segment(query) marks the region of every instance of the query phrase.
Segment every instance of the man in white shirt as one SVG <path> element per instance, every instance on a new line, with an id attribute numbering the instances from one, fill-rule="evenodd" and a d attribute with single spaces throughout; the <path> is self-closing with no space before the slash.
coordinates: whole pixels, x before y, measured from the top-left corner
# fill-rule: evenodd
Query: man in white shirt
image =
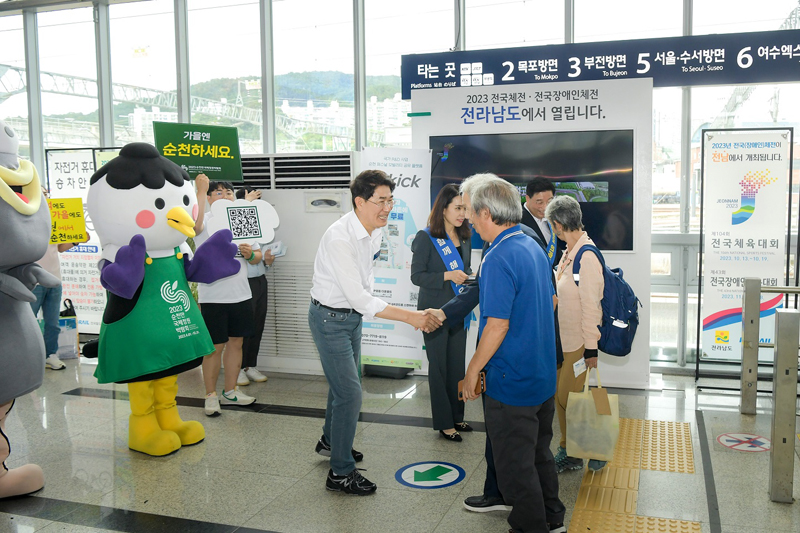
<path id="1" fill-rule="evenodd" d="M 438 319 L 422 311 L 409 310 L 390 305 L 372 295 L 373 281 L 373 263 L 379 252 L 382 236 L 380 228 L 385 226 L 394 203 L 392 195 L 395 183 L 381 170 L 365 170 L 350 183 L 353 209 L 329 227 L 321 240 L 315 260 L 309 311 L 309 325 L 329 386 L 328 400 L 323 434 L 316 447 L 317 453 L 331 456 L 331 465 L 326 482 L 326 489 L 358 495 L 375 493 L 376 485 L 362 476 L 354 464 L 363 459 L 363 454 L 352 449 L 362 398 L 359 369 L 360 365 L 362 318 L 371 319 L 375 317 L 404 322 L 427 332 L 441 325 Z"/>

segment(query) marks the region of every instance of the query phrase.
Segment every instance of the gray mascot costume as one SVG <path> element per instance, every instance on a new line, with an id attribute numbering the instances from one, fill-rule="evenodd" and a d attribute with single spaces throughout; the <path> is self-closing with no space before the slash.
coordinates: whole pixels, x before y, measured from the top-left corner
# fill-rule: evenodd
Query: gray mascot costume
<path id="1" fill-rule="evenodd" d="M 0 120 L 0 325 L 0 422 L 0 499 L 32 493 L 42 488 L 44 484 L 43 472 L 39 466 L 30 464 L 9 470 L 4 463 L 10 452 L 9 440 L 6 435 L 4 422 L 16 399 L 38 388 L 43 383 L 45 348 L 42 334 L 29 304 L 36 300 L 31 290 L 37 283 L 47 287 L 57 287 L 61 282 L 34 262 L 43 257 L 50 239 L 51 223 L 48 206 L 44 198 L 36 169 L 30 162 L 18 158 L 18 138 L 10 127 Z"/>

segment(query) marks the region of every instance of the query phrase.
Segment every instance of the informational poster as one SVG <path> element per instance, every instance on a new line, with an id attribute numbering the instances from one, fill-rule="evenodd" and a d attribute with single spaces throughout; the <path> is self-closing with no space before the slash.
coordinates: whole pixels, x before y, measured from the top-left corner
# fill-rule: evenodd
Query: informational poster
<path id="1" fill-rule="evenodd" d="M 703 139 L 703 276 L 701 319 L 702 323 L 701 352 L 703 357 L 739 361 L 741 357 L 741 322 L 743 286 L 744 278 L 760 278 L 762 285 L 777 286 L 785 283 L 788 186 L 791 160 L 792 132 L 787 129 L 762 130 L 705 130 Z M 760 312 L 760 342 L 773 343 L 775 310 L 783 306 L 783 295 L 762 294 Z M 759 352 L 759 360 L 772 360 L 772 349 L 762 348 Z"/>
<path id="2" fill-rule="evenodd" d="M 60 254 L 63 297 L 71 299 L 76 310 L 79 333 L 98 334 L 106 301 L 105 290 L 100 283 L 98 265 L 101 249 L 100 242 L 94 230 L 90 219 L 84 218 L 89 241 Z M 82 212 L 86 217 L 85 203 L 88 193 L 90 177 L 95 173 L 95 161 L 92 149 L 82 150 L 50 150 L 46 151 L 47 165 L 47 177 L 52 201 L 56 202 L 62 199 L 80 199 Z M 73 242 L 80 239 L 71 239 L 67 242 Z"/>
<path id="3" fill-rule="evenodd" d="M 80 198 L 62 198 L 48 200 L 51 218 L 51 233 L 50 244 L 82 242 L 86 241 L 88 236 L 86 230 L 86 225 L 84 215 L 83 200 Z"/>
<path id="4" fill-rule="evenodd" d="M 94 153 L 96 169 L 98 169 L 119 155 L 119 149 L 97 149 Z"/>
<path id="5" fill-rule="evenodd" d="M 412 257 L 411 244 L 418 230 L 425 228 L 430 209 L 430 177 L 431 159 L 430 150 L 392 149 L 367 148 L 359 154 L 358 172 L 368 169 L 377 169 L 385 171 L 396 184 L 393 194 L 395 203 L 386 226 L 382 228 L 383 238 L 374 270 L 374 295 L 394 306 L 416 310 L 419 289 L 410 282 L 410 270 Z M 422 333 L 404 323 L 379 319 L 363 322 L 362 335 L 362 363 L 367 364 L 421 369 L 424 359 Z"/>
<path id="6" fill-rule="evenodd" d="M 153 122 L 155 145 L 161 154 L 182 167 L 192 178 L 201 173 L 206 174 L 211 180 L 239 182 L 243 181 L 238 135 L 238 130 L 234 127 L 229 127 L 179 123 Z"/>

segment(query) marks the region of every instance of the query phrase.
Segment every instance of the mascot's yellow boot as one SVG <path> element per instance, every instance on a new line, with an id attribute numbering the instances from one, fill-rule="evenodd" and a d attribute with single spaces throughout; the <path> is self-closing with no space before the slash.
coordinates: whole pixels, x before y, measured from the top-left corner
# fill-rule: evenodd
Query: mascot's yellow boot
<path id="1" fill-rule="evenodd" d="M 0 407 L 0 499 L 28 494 L 38 491 L 44 486 L 44 475 L 42 469 L 37 465 L 29 464 L 9 470 L 4 463 L 10 452 L 10 445 L 5 433 L 5 419 L 14 402 L 12 401 Z"/>
<path id="2" fill-rule="evenodd" d="M 153 456 L 163 456 L 177 451 L 181 446 L 181 440 L 175 432 L 162 430 L 158 422 L 154 409 L 155 400 L 154 393 L 154 381 L 128 383 L 130 403 L 132 413 L 129 420 L 129 449 Z"/>
<path id="3" fill-rule="evenodd" d="M 176 397 L 178 389 L 177 374 L 153 381 L 153 388 L 155 396 L 155 414 L 161 429 L 175 432 L 179 436 L 181 444 L 185 446 L 196 444 L 205 439 L 205 432 L 203 427 L 198 421 L 184 421 L 180 418 L 176 404 Z"/>

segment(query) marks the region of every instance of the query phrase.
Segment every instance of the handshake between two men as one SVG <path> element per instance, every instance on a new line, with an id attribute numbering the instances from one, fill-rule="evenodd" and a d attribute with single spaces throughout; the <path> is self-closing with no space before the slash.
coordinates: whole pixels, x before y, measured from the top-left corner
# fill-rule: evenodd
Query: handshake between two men
<path id="1" fill-rule="evenodd" d="M 414 312 L 414 317 L 408 322 L 418 330 L 421 330 L 426 333 L 431 333 L 443 325 L 446 318 L 444 312 L 440 309 L 425 309 L 427 310 Z"/>

